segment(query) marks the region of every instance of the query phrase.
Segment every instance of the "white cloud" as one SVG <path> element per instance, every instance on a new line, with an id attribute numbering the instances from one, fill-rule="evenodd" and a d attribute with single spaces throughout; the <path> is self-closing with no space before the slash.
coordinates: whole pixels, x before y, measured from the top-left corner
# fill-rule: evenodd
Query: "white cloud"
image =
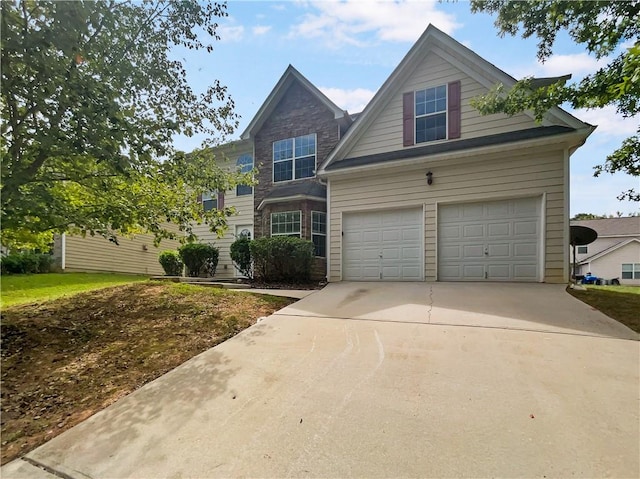
<path id="1" fill-rule="evenodd" d="M 221 38 L 221 42 L 236 42 L 242 40 L 245 30 L 244 26 L 225 25 L 221 25 L 217 31 Z"/>
<path id="2" fill-rule="evenodd" d="M 403 0 L 391 1 L 366 2 L 355 0 L 309 1 L 306 6 L 316 11 L 305 15 L 302 22 L 291 29 L 291 36 L 301 36 L 323 40 L 328 46 L 335 47 L 342 45 L 362 46 L 366 44 L 362 37 L 366 34 L 373 34 L 377 40 L 399 42 L 414 42 L 422 33 L 429 22 L 450 35 L 459 25 L 453 15 L 438 10 L 439 3 L 432 1 L 409 1 Z"/>
<path id="3" fill-rule="evenodd" d="M 272 27 L 270 26 L 258 25 L 260 26 L 254 26 L 252 30 L 254 35 L 258 36 L 261 35 L 265 34 L 270 31 Z"/>
<path id="4" fill-rule="evenodd" d="M 599 109 L 579 110 L 574 111 L 575 116 L 584 121 L 593 125 L 599 125 L 595 133 L 601 135 L 603 134 L 611 136 L 628 136 L 633 134 L 637 131 L 640 118 L 638 116 L 626 118 L 616 112 L 615 106 L 607 106 Z"/>
<path id="5" fill-rule="evenodd" d="M 351 113 L 356 113 L 361 112 L 374 95 L 376 91 L 361 88 L 351 89 L 346 89 L 323 87 L 318 88 L 339 107 L 345 109 Z"/>
<path id="6" fill-rule="evenodd" d="M 607 58 L 598 59 L 583 52 L 575 54 L 554 55 L 546 60 L 544 63 L 539 62 L 513 70 L 517 78 L 521 78 L 527 76 L 535 76 L 539 77 L 552 76 L 558 76 L 570 73 L 574 76 L 573 79 L 584 76 L 585 74 L 592 73 L 605 66 L 608 62 Z"/>

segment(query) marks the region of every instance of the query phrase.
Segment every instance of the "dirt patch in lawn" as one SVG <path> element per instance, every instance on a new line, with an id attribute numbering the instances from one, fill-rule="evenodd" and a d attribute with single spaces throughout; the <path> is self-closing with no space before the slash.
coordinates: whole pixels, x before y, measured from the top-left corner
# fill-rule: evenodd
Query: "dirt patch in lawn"
<path id="1" fill-rule="evenodd" d="M 2 311 L 1 347 L 2 373 L 1 459 L 3 464 L 22 455 L 196 355 L 222 342 L 255 323 L 257 318 L 268 315 L 296 300 L 286 298 L 242 293 L 197 286 L 149 282 L 98 290 L 41 304 L 20 305 Z"/>

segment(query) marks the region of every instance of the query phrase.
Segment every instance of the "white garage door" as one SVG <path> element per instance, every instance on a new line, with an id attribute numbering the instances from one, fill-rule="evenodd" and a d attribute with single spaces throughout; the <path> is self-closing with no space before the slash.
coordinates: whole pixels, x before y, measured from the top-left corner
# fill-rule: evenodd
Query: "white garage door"
<path id="1" fill-rule="evenodd" d="M 472 203 L 440 206 L 438 210 L 438 279 L 442 281 L 538 281 L 540 238 L 540 198 L 523 198 L 510 200 Z"/>
<path id="2" fill-rule="evenodd" d="M 348 213 L 343 214 L 343 280 L 370 281 L 420 281 L 423 277 L 422 244 L 422 208 L 376 212 Z"/>

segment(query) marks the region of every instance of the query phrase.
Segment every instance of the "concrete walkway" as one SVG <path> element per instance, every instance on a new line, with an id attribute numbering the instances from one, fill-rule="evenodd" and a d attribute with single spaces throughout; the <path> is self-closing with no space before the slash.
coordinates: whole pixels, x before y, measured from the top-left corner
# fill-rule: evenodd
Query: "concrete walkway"
<path id="1" fill-rule="evenodd" d="M 2 477 L 122 478 L 135 477 L 640 477 L 638 395 L 640 349 L 636 334 L 566 294 L 561 287 L 550 285 L 424 284 L 341 283 L 327 286 L 161 377 L 17 461 L 1 469 Z"/>

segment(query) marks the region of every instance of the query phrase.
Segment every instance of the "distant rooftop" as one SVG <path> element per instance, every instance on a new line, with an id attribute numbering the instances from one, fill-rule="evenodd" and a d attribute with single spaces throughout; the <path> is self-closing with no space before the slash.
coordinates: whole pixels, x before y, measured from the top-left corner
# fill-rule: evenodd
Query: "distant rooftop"
<path id="1" fill-rule="evenodd" d="M 597 232 L 599 237 L 616 236 L 640 236 L 640 216 L 634 217 L 608 218 L 601 219 L 589 220 L 571 221 L 571 225 L 585 226 L 594 230 Z"/>

